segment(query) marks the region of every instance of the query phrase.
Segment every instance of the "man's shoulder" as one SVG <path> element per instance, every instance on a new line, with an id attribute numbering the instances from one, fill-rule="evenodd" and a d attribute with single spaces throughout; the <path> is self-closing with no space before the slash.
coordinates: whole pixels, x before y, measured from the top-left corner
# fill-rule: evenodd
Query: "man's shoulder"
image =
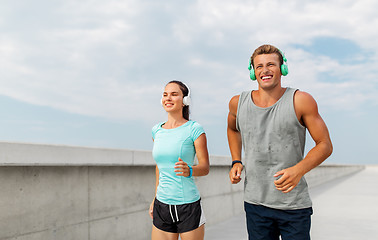
<path id="1" fill-rule="evenodd" d="M 230 104 L 233 103 L 237 103 L 239 101 L 240 95 L 237 95 L 233 96 L 230 100 Z"/>
<path id="2" fill-rule="evenodd" d="M 311 94 L 307 93 L 308 92 L 302 91 L 297 89 L 295 92 L 294 96 L 297 100 L 302 101 L 314 101 L 314 99 Z"/>
<path id="3" fill-rule="evenodd" d="M 249 91 L 243 91 L 241 94 L 233 96 L 230 100 L 230 104 L 234 104 L 238 105 L 237 104 L 241 98 L 248 98 L 246 97 L 250 96 L 251 92 L 251 90 L 247 90 Z"/>
<path id="4" fill-rule="evenodd" d="M 304 110 L 308 109 L 309 110 L 312 108 L 317 108 L 317 104 L 315 100 L 312 95 L 304 91 L 297 90 L 294 95 L 294 104 L 295 108 L 300 110 Z"/>
<path id="5" fill-rule="evenodd" d="M 236 95 L 232 97 L 229 102 L 229 108 L 231 109 L 235 109 L 236 111 L 240 97 L 240 95 Z"/>

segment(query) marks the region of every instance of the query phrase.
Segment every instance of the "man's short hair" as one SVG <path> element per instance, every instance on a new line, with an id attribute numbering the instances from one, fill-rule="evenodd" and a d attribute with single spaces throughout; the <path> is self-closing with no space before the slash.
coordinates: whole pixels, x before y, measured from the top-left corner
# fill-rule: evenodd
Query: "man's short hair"
<path id="1" fill-rule="evenodd" d="M 263 44 L 265 45 L 262 45 L 255 50 L 251 57 L 251 63 L 254 68 L 254 58 L 259 55 L 266 54 L 272 54 L 274 53 L 278 55 L 279 56 L 280 64 L 281 65 L 284 63 L 282 53 L 279 49 L 272 45 L 267 44 Z"/>

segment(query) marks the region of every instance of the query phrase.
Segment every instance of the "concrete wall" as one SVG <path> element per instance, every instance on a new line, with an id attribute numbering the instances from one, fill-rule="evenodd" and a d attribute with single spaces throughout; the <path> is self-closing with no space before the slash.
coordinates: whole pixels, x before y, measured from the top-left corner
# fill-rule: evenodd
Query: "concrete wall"
<path id="1" fill-rule="evenodd" d="M 154 196 L 155 169 L 153 160 L 149 151 L 137 151 L 117 149 L 107 149 L 0 142 L 0 240 L 48 240 L 52 239 L 105 240 L 128 239 L 132 240 L 149 239 L 151 228 L 151 221 L 147 211 Z M 211 169 L 209 175 L 196 179 L 202 198 L 208 226 L 223 221 L 236 214 L 242 214 L 243 184 L 233 185 L 229 183 L 228 176 L 230 157 L 211 156 Z M 308 174 L 308 181 L 310 186 L 314 186 L 338 177 L 360 170 L 361 166 L 349 166 L 325 165 L 317 168 Z"/>

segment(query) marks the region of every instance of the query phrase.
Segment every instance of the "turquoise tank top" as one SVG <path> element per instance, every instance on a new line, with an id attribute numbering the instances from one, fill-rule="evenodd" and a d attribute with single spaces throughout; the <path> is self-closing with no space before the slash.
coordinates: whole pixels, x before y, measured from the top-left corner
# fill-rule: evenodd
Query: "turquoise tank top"
<path id="1" fill-rule="evenodd" d="M 252 100 L 252 91 L 247 91 L 242 93 L 239 99 L 236 122 L 238 130 L 241 134 L 244 153 L 243 163 L 245 166 L 245 192 L 244 197 L 246 202 L 277 209 L 288 210 L 300 209 L 304 208 L 311 207 L 312 203 L 308 191 L 308 187 L 304 176 L 300 181 L 298 185 L 290 193 L 284 193 L 276 189 L 274 183 L 275 178 L 273 177 L 276 172 L 295 165 L 303 159 L 306 133 L 306 128 L 298 121 L 294 107 L 294 95 L 297 89 L 287 88 L 282 97 L 273 105 L 266 108 L 257 107 Z"/>
<path id="2" fill-rule="evenodd" d="M 159 123 L 152 128 L 152 136 L 154 140 L 153 151 L 152 150 L 153 157 L 157 164 L 159 171 L 159 183 L 157 190 L 156 198 L 163 203 L 173 205 L 180 205 L 194 202 L 200 199 L 200 195 L 194 181 L 194 177 L 189 177 L 177 176 L 174 167 L 179 157 L 190 166 L 193 166 L 195 154 L 194 142 L 201 134 L 205 133 L 201 125 L 194 121 L 189 121 L 184 124 L 176 128 L 170 129 L 161 128 L 164 123 Z"/>

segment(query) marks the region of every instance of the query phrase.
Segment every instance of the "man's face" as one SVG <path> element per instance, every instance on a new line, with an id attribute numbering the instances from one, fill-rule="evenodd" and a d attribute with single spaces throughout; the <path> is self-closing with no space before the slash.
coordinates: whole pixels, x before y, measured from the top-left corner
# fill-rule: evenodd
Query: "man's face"
<path id="1" fill-rule="evenodd" d="M 280 85 L 281 77 L 281 73 L 279 56 L 277 54 L 273 53 L 274 54 L 267 54 L 257 55 L 254 59 L 254 66 L 256 78 L 258 82 L 260 87 L 264 89 L 270 89 L 276 87 L 279 83 Z"/>

